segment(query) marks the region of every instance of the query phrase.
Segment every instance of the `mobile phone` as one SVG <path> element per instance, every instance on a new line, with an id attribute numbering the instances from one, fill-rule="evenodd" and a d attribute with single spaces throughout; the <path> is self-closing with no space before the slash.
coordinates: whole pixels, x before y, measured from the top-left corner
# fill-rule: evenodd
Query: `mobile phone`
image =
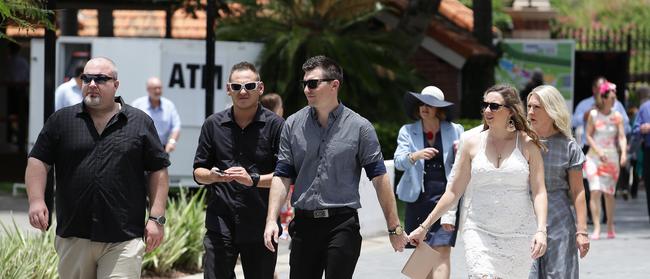
<path id="1" fill-rule="evenodd" d="M 225 175 L 225 171 L 218 168 L 216 167 L 214 167 L 210 170 L 214 173 L 216 173 L 220 175 Z"/>

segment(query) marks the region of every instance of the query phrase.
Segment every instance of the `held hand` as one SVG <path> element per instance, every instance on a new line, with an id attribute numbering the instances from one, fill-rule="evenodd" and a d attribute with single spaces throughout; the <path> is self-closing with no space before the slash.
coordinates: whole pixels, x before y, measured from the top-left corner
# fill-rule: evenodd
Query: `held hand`
<path id="1" fill-rule="evenodd" d="M 453 232 L 455 230 L 455 226 L 451 224 L 441 224 L 443 229 L 446 231 L 451 232 Z"/>
<path id="2" fill-rule="evenodd" d="M 38 200 L 30 201 L 29 207 L 29 211 L 28 215 L 30 224 L 35 228 L 44 231 L 48 228 L 49 222 L 49 211 L 43 199 Z"/>
<path id="3" fill-rule="evenodd" d="M 598 150 L 597 153 L 599 158 L 601 162 L 606 163 L 608 160 L 608 158 L 604 152 L 600 150 Z"/>
<path id="4" fill-rule="evenodd" d="M 419 227 L 417 228 L 409 234 L 408 238 L 411 245 L 417 246 L 418 245 L 424 240 L 426 236 L 426 231 L 421 227 Z"/>
<path id="5" fill-rule="evenodd" d="M 460 144 L 459 140 L 455 140 L 453 143 L 453 150 L 455 154 L 458 150 L 459 144 Z"/>
<path id="6" fill-rule="evenodd" d="M 531 242 L 531 257 L 532 259 L 536 259 L 544 255 L 546 251 L 547 245 L 546 240 L 547 242 L 547 237 L 546 233 L 538 231 L 539 232 L 536 232 Z"/>
<path id="7" fill-rule="evenodd" d="M 145 238 L 146 248 L 145 252 L 148 253 L 152 251 L 158 247 L 163 242 L 164 234 L 164 226 L 160 225 L 153 221 L 148 220 L 146 224 L 145 231 Z"/>
<path id="8" fill-rule="evenodd" d="M 234 179 L 223 171 L 215 167 L 214 166 L 211 170 L 211 173 L 212 183 L 229 182 L 233 181 Z"/>
<path id="9" fill-rule="evenodd" d="M 389 235 L 389 238 L 392 246 L 395 252 L 396 251 L 403 252 L 404 248 L 409 241 L 409 239 L 404 232 L 400 235 Z"/>
<path id="10" fill-rule="evenodd" d="M 579 251 L 580 258 L 584 258 L 588 252 L 590 247 L 590 243 L 589 239 L 586 235 L 578 234 L 576 237 L 576 245 Z"/>
<path id="11" fill-rule="evenodd" d="M 273 221 L 268 221 L 266 225 L 264 233 L 264 244 L 271 252 L 275 252 L 275 248 L 274 243 L 278 243 L 278 235 L 279 231 L 277 223 Z"/>
<path id="12" fill-rule="evenodd" d="M 228 176 L 237 182 L 243 185 L 248 186 L 252 186 L 253 184 L 252 178 L 250 176 L 246 170 L 242 167 L 231 167 L 225 171 L 226 175 Z"/>

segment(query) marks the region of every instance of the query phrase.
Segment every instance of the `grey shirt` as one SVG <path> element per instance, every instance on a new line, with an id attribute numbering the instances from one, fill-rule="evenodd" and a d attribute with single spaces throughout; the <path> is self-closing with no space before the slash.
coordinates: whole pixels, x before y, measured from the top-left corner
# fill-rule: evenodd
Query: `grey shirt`
<path id="1" fill-rule="evenodd" d="M 546 139 L 542 139 L 541 142 L 545 144 L 548 149 L 548 152 L 541 151 L 544 164 L 544 176 L 547 192 L 562 190 L 569 190 L 570 186 L 568 182 L 568 170 L 581 170 L 585 160 L 585 156 L 577 143 L 572 139 L 567 138 L 563 134 L 558 132 Z"/>
<path id="2" fill-rule="evenodd" d="M 329 114 L 327 127 L 322 127 L 318 122 L 316 110 L 310 107 L 305 107 L 288 118 L 282 131 L 280 142 L 278 158 L 278 164 L 275 171 L 275 176 L 284 177 L 295 179 L 294 190 L 291 200 L 293 206 L 298 209 L 311 210 L 339 207 L 361 208 L 360 199 L 358 188 L 361 172 L 361 166 L 365 168 L 367 174 L 370 179 L 386 173 L 382 154 L 375 130 L 370 122 L 358 114 L 339 103 L 337 108 Z"/>

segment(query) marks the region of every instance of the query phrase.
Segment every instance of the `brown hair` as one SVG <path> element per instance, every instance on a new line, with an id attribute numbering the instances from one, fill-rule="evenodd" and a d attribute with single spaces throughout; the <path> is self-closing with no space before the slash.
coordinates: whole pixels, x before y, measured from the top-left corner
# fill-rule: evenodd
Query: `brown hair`
<path id="1" fill-rule="evenodd" d="M 282 103 L 282 99 L 279 94 L 273 93 L 269 93 L 261 96 L 260 101 L 263 107 L 264 107 L 272 111 L 275 111 Z"/>
<path id="2" fill-rule="evenodd" d="M 489 93 L 494 92 L 500 94 L 504 100 L 504 106 L 512 111 L 512 115 L 509 120 L 512 120 L 516 130 L 525 132 L 532 140 L 534 144 L 538 146 L 541 150 L 546 151 L 546 147 L 540 142 L 539 137 L 531 128 L 527 120 L 524 110 L 523 104 L 516 89 L 510 85 L 504 84 L 497 84 L 487 89 L 484 94 L 484 98 Z M 489 128 L 483 116 L 483 130 L 487 130 Z"/>

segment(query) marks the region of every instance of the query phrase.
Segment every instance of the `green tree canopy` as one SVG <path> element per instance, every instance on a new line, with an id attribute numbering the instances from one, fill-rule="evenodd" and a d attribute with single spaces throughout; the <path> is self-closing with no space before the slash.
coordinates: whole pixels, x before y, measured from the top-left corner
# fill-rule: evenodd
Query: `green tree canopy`
<path id="1" fill-rule="evenodd" d="M 45 9 L 45 1 L 31 0 L 2 0 L 0 3 L 0 39 L 5 39 L 12 40 L 11 38 L 7 37 L 3 30 L 9 25 L 15 25 L 19 27 L 32 30 L 38 27 L 44 26 L 49 29 L 54 29 L 54 25 L 48 18 L 53 12 Z"/>
<path id="2" fill-rule="evenodd" d="M 299 81 L 303 76 L 301 66 L 308 57 L 322 54 L 335 59 L 342 67 L 345 75 L 339 97 L 343 103 L 373 121 L 394 121 L 401 122 L 405 117 L 400 103 L 405 90 L 413 90 L 414 86 L 422 83 L 406 60 L 411 55 L 403 50 L 410 49 L 402 44 L 404 35 L 397 30 L 386 30 L 384 25 L 375 19 L 376 15 L 388 9 L 378 1 L 310 0 L 277 0 L 261 6 L 254 1 L 235 1 L 243 4 L 243 13 L 220 20 L 215 34 L 220 40 L 253 41 L 261 42 L 265 45 L 258 62 L 261 66 L 260 72 L 268 92 L 276 91 L 284 97 L 287 112 L 292 113 L 307 104 Z"/>

